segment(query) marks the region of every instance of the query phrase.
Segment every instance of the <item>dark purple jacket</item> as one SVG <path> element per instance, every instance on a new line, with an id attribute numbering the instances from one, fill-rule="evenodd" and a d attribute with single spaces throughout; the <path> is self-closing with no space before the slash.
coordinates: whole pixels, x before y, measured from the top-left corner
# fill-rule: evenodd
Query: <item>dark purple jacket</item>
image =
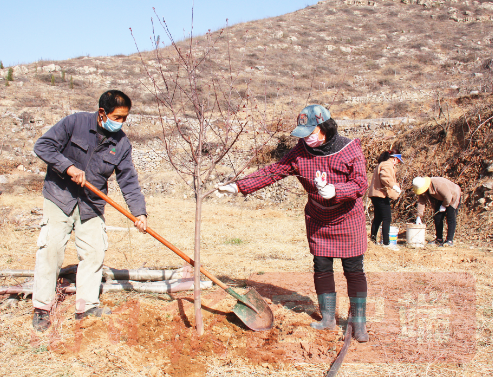
<path id="1" fill-rule="evenodd" d="M 87 181 L 106 194 L 108 189 L 107 181 L 113 172 L 115 172 L 117 180 L 129 209 L 134 216 L 146 215 L 145 200 L 139 185 L 137 173 L 133 164 L 131 154 L 132 147 L 123 130 L 112 134 L 99 145 L 97 130 L 97 113 L 80 112 L 66 117 L 57 123 L 38 139 L 34 146 L 34 151 L 48 166 L 43 189 L 43 196 L 57 205 L 66 215 L 70 214 L 78 203 L 81 220 L 86 220 L 104 214 L 105 201 L 88 190 L 77 185 L 66 173 L 71 164 L 85 172 Z"/>

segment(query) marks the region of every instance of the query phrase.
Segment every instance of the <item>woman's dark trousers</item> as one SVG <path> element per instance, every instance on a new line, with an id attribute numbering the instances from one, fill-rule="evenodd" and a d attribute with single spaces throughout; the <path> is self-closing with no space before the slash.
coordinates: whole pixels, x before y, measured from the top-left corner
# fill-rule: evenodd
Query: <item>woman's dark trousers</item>
<path id="1" fill-rule="evenodd" d="M 435 204 L 435 211 L 434 220 L 436 232 L 436 238 L 439 240 L 443 240 L 443 235 L 444 221 L 445 217 L 447 221 L 447 237 L 445 241 L 453 241 L 455 233 L 456 227 L 456 219 L 459 208 L 455 209 L 451 206 L 446 207 L 446 211 L 441 212 L 439 211 L 440 207 L 444 202 L 440 201 Z"/>
<path id="2" fill-rule="evenodd" d="M 359 342 L 367 342 L 369 338 L 366 328 L 366 313 L 367 281 L 363 266 L 363 255 L 347 258 L 341 258 L 343 268 L 347 283 L 347 290 L 350 302 L 350 318 L 354 331 L 354 338 Z M 322 316 L 322 321 L 313 323 L 310 325 L 318 330 L 329 329 L 334 329 L 336 326 L 335 314 L 336 308 L 336 297 L 333 267 L 333 257 L 328 257 L 314 256 L 314 279 L 315 287 Z"/>
<path id="3" fill-rule="evenodd" d="M 371 228 L 371 240 L 376 243 L 377 239 L 378 229 L 382 223 L 382 236 L 384 245 L 389 245 L 389 234 L 391 221 L 392 217 L 391 211 L 390 198 L 370 197 L 374 207 L 374 217 Z"/>

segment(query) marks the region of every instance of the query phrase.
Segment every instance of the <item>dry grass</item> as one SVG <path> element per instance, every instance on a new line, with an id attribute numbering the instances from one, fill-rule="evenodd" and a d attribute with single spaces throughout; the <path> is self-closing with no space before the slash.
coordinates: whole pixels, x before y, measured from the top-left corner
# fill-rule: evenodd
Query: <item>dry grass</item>
<path id="1" fill-rule="evenodd" d="M 241 286 L 248 277 L 255 273 L 278 272 L 311 272 L 312 261 L 304 234 L 304 219 L 301 207 L 289 209 L 284 205 L 261 209 L 239 198 L 223 199 L 218 203 L 207 202 L 204 207 L 202 261 L 208 270 L 233 286 Z M 84 339 L 92 341 L 76 354 L 56 348 L 57 344 L 71 344 L 74 340 L 75 323 L 71 318 L 75 297 L 69 296 L 60 305 L 61 326 L 58 338 L 32 333 L 31 324 L 31 300 L 20 301 L 18 308 L 0 311 L 0 348 L 5 358 L 1 375 L 54 375 L 83 376 L 94 374 L 121 376 L 162 376 L 166 360 L 146 358 L 139 348 L 129 346 L 126 342 L 112 343 L 105 340 L 104 326 L 108 326 L 108 319 L 92 321 L 84 331 Z M 486 249 L 472 249 L 458 240 L 458 248 L 412 250 L 402 247 L 396 252 L 370 244 L 365 260 L 367 272 L 405 272 L 454 271 L 471 273 L 475 278 L 477 330 L 476 355 L 472 361 L 458 365 L 438 363 L 420 364 L 390 363 L 345 363 L 340 372 L 341 376 L 358 375 L 383 376 L 389 375 L 470 376 L 486 375 L 492 372 L 492 350 L 493 314 L 491 307 L 493 297 L 490 286 L 493 282 L 493 259 Z M 127 232 L 109 232 L 110 245 L 105 264 L 119 268 L 157 267 L 182 265 L 182 261 L 149 236 L 131 230 Z M 192 201 L 156 195 L 147 198 L 149 213 L 149 226 L 191 256 L 193 246 L 192 242 L 194 205 Z M 226 365 L 221 358 L 210 357 L 203 361 L 201 371 L 193 371 L 192 376 L 243 376 L 247 375 L 270 376 L 323 376 L 328 369 L 329 364 L 266 364 L 253 367 L 245 360 L 233 359 Z M 20 228 L 14 224 L 1 225 L 0 264 L 4 268 L 33 268 L 37 232 Z M 102 300 L 114 308 L 129 302 L 139 302 L 149 315 L 166 303 L 173 303 L 169 297 L 121 293 L 103 295 Z M 40 205 L 42 200 L 38 195 L 11 196 L 7 194 L 1 197 L 1 205 L 12 207 L 12 213 L 25 213 Z M 121 227 L 128 226 L 127 221 L 115 211 L 108 207 L 106 224 Z M 75 263 L 77 259 L 72 242 L 67 250 L 65 264 Z M 353 346 L 348 357 L 356 357 L 359 351 Z M 117 195 L 115 199 L 123 204 L 123 199 Z M 341 271 L 340 265 L 336 262 L 336 271 Z M 187 321 L 193 321 L 192 311 Z M 2 284 L 14 284 L 9 280 Z"/>
<path id="2" fill-rule="evenodd" d="M 478 49 L 477 41 L 484 38 L 484 23 L 451 22 L 447 15 L 448 6 L 428 8 L 394 2 L 375 7 L 362 7 L 327 1 L 282 17 L 241 24 L 228 29 L 238 82 L 250 82 L 250 94 L 271 113 L 284 111 L 288 120 L 309 101 L 330 104 L 335 118 L 367 118 L 389 116 L 425 117 L 435 113 L 432 92 L 454 97 L 474 89 L 491 87 L 491 69 L 484 65 L 489 55 L 489 48 Z M 166 305 L 175 305 L 164 317 L 165 327 L 151 327 L 149 338 L 136 346 L 129 346 L 125 340 L 125 326 L 120 324 L 120 341 L 110 341 L 115 334 L 107 335 L 108 319 L 90 322 L 82 331 L 85 348 L 79 352 L 58 349 L 57 345 L 74 343 L 77 332 L 72 316 L 75 297 L 69 296 L 60 304 L 59 317 L 61 326 L 54 336 L 33 334 L 31 326 L 32 310 L 30 299 L 21 300 L 17 308 L 0 310 L 0 350 L 4 358 L 0 374 L 16 376 L 44 375 L 73 376 L 105 375 L 114 376 L 164 376 L 164 368 L 173 364 L 159 350 L 153 354 L 146 346 L 178 324 L 194 322 L 192 311 L 179 306 L 183 299 L 130 293 L 105 294 L 102 301 L 116 309 L 137 301 L 151 321 L 156 319 Z M 281 204 L 236 198 L 207 200 L 203 210 L 202 264 L 212 273 L 233 286 L 243 287 L 246 279 L 255 273 L 282 272 L 312 272 L 312 263 L 304 233 L 303 198 L 293 193 Z M 73 110 L 94 111 L 100 94 L 110 85 L 128 92 L 134 101 L 133 113 L 156 115 L 152 99 L 137 80 L 145 74 L 136 55 L 100 58 L 81 57 L 64 62 L 53 62 L 64 67 L 67 82 L 51 88 L 47 79 L 30 73 L 22 78 L 24 85 L 0 86 L 0 110 L 20 114 L 28 109 L 31 117 L 43 119 L 44 125 L 36 126 L 35 135 L 19 130 L 28 119 L 17 120 L 8 116 L 0 120 L 1 137 L 14 159 L 0 163 L 0 174 L 8 174 L 26 158 L 12 154 L 12 148 L 21 148 L 28 155 L 43 126 L 51 125 Z M 456 248 L 393 251 L 370 245 L 365 261 L 367 272 L 437 272 L 444 271 L 469 272 L 476 280 L 476 355 L 472 361 L 460 364 L 426 363 L 421 364 L 349 362 L 343 365 L 339 375 L 400 376 L 479 376 L 492 374 L 493 314 L 491 307 L 493 277 L 491 245 L 462 243 L 459 236 Z M 29 216 L 32 208 L 42 206 L 41 194 L 13 188 L 30 183 L 21 177 L 0 196 L 0 268 L 34 269 L 37 231 L 31 227 L 37 222 Z M 106 264 L 118 268 L 182 266 L 182 260 L 149 236 L 140 234 L 117 212 L 108 207 L 106 224 L 128 228 L 129 232 L 111 232 Z M 323 376 L 329 366 L 325 364 L 302 363 L 280 366 L 275 363 L 252 366 L 243 358 L 227 360 L 215 355 L 199 360 L 181 360 L 170 375 L 211 376 Z M 194 203 L 182 195 L 191 193 L 178 184 L 174 194 L 148 196 L 149 225 L 189 255 L 193 255 Z M 142 117 L 129 134 L 134 143 L 143 148 L 160 134 L 159 126 Z M 417 97 L 389 103 L 367 100 L 353 104 L 352 98 L 382 93 L 412 93 Z M 225 67 L 225 40 L 219 44 L 215 60 L 208 62 L 208 69 L 220 71 Z M 168 172 L 155 171 L 140 175 L 142 181 L 170 180 Z M 78 262 L 72 239 L 66 252 L 65 265 Z M 276 146 L 271 144 L 262 157 L 264 163 L 278 158 Z M 102 69 L 103 73 L 79 73 L 84 66 Z M 146 61 L 155 60 L 154 53 L 143 53 Z M 185 312 L 175 323 L 169 319 L 181 311 Z M 68 81 L 73 74 L 75 89 L 68 89 Z M 359 348 L 353 346 L 349 355 L 357 356 Z M 226 177 L 229 171 L 225 166 L 218 176 Z M 13 279 L 3 279 L 2 284 L 17 284 Z M 273 37 L 274 31 L 283 31 L 283 37 Z M 240 85 L 240 95 L 244 97 L 246 86 Z M 179 341 L 167 343 L 167 349 L 176 346 Z M 467 225 L 462 222 L 458 233 L 463 233 Z M 112 194 L 120 204 L 125 204 L 120 196 Z M 237 342 L 244 341 L 245 335 L 236 335 Z M 169 51 L 162 50 L 166 64 Z M 174 66 L 168 65 L 164 70 L 171 73 Z M 37 62 L 39 68 L 52 62 Z M 482 72 L 483 76 L 472 77 L 473 72 Z M 148 330 L 145 321 L 139 329 Z M 466 10 L 461 3 L 453 6 Z M 118 319 L 127 320 L 125 312 Z M 288 183 L 279 190 L 292 187 Z M 350 53 L 341 50 L 351 47 Z"/>

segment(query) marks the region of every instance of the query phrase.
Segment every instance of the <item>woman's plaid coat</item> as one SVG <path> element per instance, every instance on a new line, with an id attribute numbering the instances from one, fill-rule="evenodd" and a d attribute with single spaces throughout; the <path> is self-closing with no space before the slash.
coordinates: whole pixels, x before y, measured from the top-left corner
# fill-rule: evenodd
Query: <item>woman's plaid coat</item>
<path id="1" fill-rule="evenodd" d="M 240 191 L 244 194 L 249 194 L 288 176 L 295 175 L 308 193 L 308 201 L 305 207 L 305 219 L 307 231 L 307 237 L 311 254 L 318 256 L 345 258 L 354 257 L 364 254 L 367 248 L 366 222 L 362 198 L 368 187 L 366 172 L 366 162 L 358 139 L 353 140 L 336 153 L 323 156 L 317 156 L 309 153 L 304 140 L 300 139 L 297 145 L 280 161 L 251 174 L 245 178 L 236 182 Z M 317 171 L 327 172 L 327 183 L 332 183 L 335 187 L 336 196 L 328 201 L 320 196 L 314 181 Z"/>

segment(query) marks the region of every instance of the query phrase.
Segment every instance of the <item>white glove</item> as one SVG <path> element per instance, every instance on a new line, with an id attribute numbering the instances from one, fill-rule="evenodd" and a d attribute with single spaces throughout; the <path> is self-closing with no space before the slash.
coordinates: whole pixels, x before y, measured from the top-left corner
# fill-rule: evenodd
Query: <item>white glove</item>
<path id="1" fill-rule="evenodd" d="M 237 184 L 233 182 L 226 185 L 222 185 L 218 186 L 218 192 L 222 194 L 235 195 L 239 192 Z"/>
<path id="2" fill-rule="evenodd" d="M 439 212 L 443 212 L 446 211 L 446 206 L 445 208 L 442 204 L 439 209 Z"/>
<path id="3" fill-rule="evenodd" d="M 327 176 L 326 172 L 322 172 L 318 171 L 316 173 L 316 178 L 315 176 L 314 182 L 318 190 L 320 190 L 326 186 L 327 184 Z"/>
<path id="4" fill-rule="evenodd" d="M 330 199 L 334 197 L 335 197 L 336 193 L 335 190 L 335 186 L 332 184 L 328 184 L 322 188 L 321 187 L 318 191 L 319 195 L 323 197 L 325 199 Z"/>
<path id="5" fill-rule="evenodd" d="M 421 225 L 422 223 L 422 222 L 419 216 L 416 218 L 416 224 Z"/>
<path id="6" fill-rule="evenodd" d="M 401 193 L 401 190 L 398 185 L 394 185 L 392 188 L 399 194 Z"/>

